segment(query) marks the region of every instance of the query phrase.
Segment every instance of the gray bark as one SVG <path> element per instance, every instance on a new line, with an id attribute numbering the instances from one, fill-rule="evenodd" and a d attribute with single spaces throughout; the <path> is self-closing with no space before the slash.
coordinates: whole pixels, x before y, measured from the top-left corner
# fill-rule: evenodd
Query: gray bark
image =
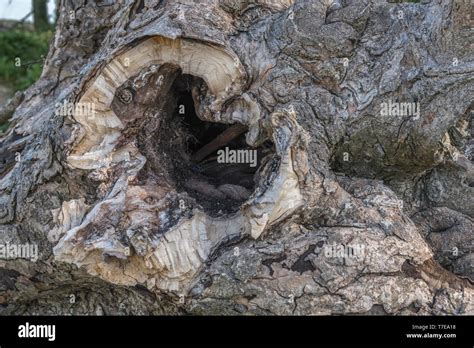
<path id="1" fill-rule="evenodd" d="M 398 4 L 375 0 L 295 1 L 207 1 L 205 5 L 189 1 L 71 1 L 60 2 L 60 18 L 41 79 L 1 111 L 0 118 L 11 117 L 11 128 L 0 139 L 0 244 L 38 244 L 39 258 L 36 262 L 22 259 L 0 260 L 0 314 L 7 314 L 437 314 L 473 314 L 473 150 L 472 120 L 474 64 L 468 2 L 441 0 Z M 237 166 L 222 166 L 213 162 L 193 164 L 189 143 L 202 133 L 191 133 L 174 112 L 182 91 L 191 94 L 198 118 L 213 123 L 246 125 L 246 147 L 259 150 L 259 170 L 250 173 Z M 420 115 L 385 115 L 380 108 L 389 101 L 420 103 Z M 96 113 L 65 115 L 57 110 L 62 102 L 94 104 Z M 360 253 L 343 257 L 330 252 L 358 246 Z M 203 140 L 213 128 L 203 128 Z"/>

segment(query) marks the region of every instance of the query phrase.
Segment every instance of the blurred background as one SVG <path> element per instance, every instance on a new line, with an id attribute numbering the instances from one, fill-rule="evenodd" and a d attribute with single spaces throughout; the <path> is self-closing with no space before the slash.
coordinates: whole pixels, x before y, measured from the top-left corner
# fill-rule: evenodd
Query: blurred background
<path id="1" fill-rule="evenodd" d="M 52 38 L 57 15 L 57 0 L 0 0 L 0 108 L 17 92 L 26 89 L 38 79 L 41 73 L 44 60 L 47 54 L 49 43 Z M 8 124 L 0 124 L 0 133 L 7 128 Z"/>

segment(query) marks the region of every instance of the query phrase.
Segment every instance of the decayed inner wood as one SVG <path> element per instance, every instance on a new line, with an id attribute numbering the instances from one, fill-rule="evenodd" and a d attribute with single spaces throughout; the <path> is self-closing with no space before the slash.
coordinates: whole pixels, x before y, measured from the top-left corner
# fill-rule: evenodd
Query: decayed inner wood
<path id="1" fill-rule="evenodd" d="M 126 127 L 119 140 L 121 145 L 136 141 L 139 150 L 146 157 L 147 162 L 139 177 L 143 185 L 153 184 L 162 187 L 170 187 L 179 192 L 186 192 L 211 215 L 236 212 L 244 201 L 250 197 L 258 181 L 258 169 L 263 159 L 273 153 L 271 141 L 259 148 L 253 148 L 247 145 L 244 134 L 248 127 L 241 124 L 229 125 L 202 121 L 196 113 L 195 102 L 199 102 L 200 94 L 208 89 L 203 79 L 187 74 L 183 74 L 179 66 L 171 64 L 166 64 L 161 66 L 151 66 L 143 68 L 140 73 L 128 80 L 118 88 L 112 103 L 112 110 Z M 229 161 L 218 161 L 218 151 L 238 152 L 248 155 L 247 160 L 252 158 L 255 162 Z"/>

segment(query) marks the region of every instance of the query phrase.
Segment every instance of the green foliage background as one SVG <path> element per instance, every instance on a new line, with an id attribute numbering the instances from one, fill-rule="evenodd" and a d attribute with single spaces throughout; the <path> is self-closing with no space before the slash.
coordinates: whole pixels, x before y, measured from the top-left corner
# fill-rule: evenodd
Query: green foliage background
<path id="1" fill-rule="evenodd" d="M 37 32 L 25 30 L 10 30 L 0 32 L 0 83 L 11 88 L 14 92 L 25 89 L 38 80 L 41 74 L 43 66 L 44 58 L 47 54 L 50 40 L 53 35 L 53 31 Z M 8 128 L 8 123 L 0 124 L 0 133 Z M 21 67 L 15 66 L 15 58 L 21 58 Z"/>
<path id="2" fill-rule="evenodd" d="M 0 32 L 0 82 L 11 87 L 16 91 L 25 89 L 38 79 L 42 71 L 43 61 L 42 56 L 45 57 L 48 51 L 49 43 L 52 36 L 52 31 L 42 32 L 41 33 L 22 30 L 12 30 L 8 31 Z M 15 66 L 15 58 L 21 58 L 21 67 Z"/>

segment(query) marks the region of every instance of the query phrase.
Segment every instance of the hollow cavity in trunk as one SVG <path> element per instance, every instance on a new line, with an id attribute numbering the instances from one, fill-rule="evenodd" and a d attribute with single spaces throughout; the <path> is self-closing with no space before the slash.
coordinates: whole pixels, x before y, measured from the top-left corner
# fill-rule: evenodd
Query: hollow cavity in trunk
<path id="1" fill-rule="evenodd" d="M 249 146 L 245 141 L 246 126 L 239 124 L 230 124 L 207 122 L 200 119 L 196 111 L 205 98 L 208 88 L 204 80 L 198 77 L 182 73 L 180 68 L 172 65 L 167 65 L 152 69 L 152 73 L 147 75 L 149 68 L 140 74 L 148 77 L 145 82 L 138 76 L 130 80 L 118 89 L 113 105 L 114 110 L 127 125 L 122 137 L 124 141 L 130 141 L 135 138 L 139 149 L 148 161 L 138 177 L 143 184 L 150 184 L 173 188 L 180 193 L 186 192 L 192 198 L 208 213 L 214 216 L 236 212 L 254 191 L 258 178 L 259 167 L 274 153 L 273 143 L 268 141 L 258 148 Z"/>

